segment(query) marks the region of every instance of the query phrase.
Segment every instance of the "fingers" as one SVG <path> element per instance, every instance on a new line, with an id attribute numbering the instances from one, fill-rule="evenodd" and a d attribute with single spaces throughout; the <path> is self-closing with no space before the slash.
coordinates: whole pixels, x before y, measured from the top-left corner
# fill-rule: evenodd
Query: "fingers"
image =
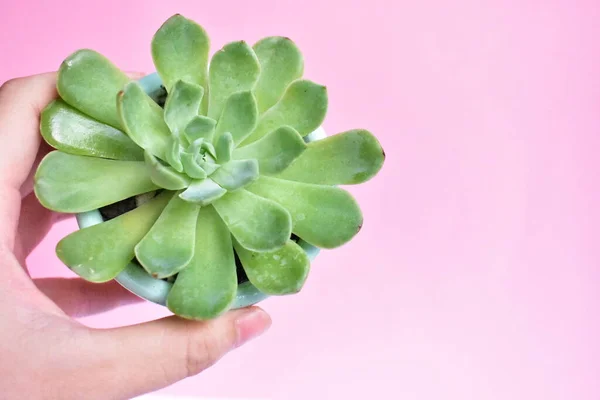
<path id="1" fill-rule="evenodd" d="M 44 157 L 50 152 L 54 149 L 44 141 L 42 140 L 39 145 L 38 151 L 28 174 L 23 183 L 21 184 L 20 189 L 21 197 L 23 198 L 33 192 L 33 186 L 34 176 L 38 166 Z"/>
<path id="2" fill-rule="evenodd" d="M 71 214 L 55 213 L 43 207 L 38 200 L 34 193 L 31 193 L 22 200 L 20 214 L 17 231 L 17 244 L 20 246 L 15 246 L 15 253 L 18 249 L 17 257 L 24 266 L 26 258 L 44 238 L 54 223 L 58 222 L 71 217 Z"/>
<path id="3" fill-rule="evenodd" d="M 216 319 L 204 322 L 184 320 L 178 317 L 170 317 L 138 325 L 103 331 L 94 331 L 90 338 L 95 349 L 99 350 L 101 357 L 96 361 L 100 365 L 111 367 L 99 369 L 97 379 L 101 382 L 111 382 L 111 386 L 104 388 L 112 393 L 106 393 L 106 398 L 129 398 L 167 386 L 187 377 L 194 375 L 209 367 L 230 351 L 267 330 L 271 323 L 270 317 L 261 308 L 251 307 L 230 312 Z"/>
<path id="4" fill-rule="evenodd" d="M 20 244 L 19 248 L 21 253 L 17 256 L 22 263 L 30 253 L 41 241 L 45 236 L 57 218 L 58 215 L 44 208 L 39 202 L 35 195 L 32 193 L 25 197 L 22 202 L 20 215 L 17 232 L 17 237 Z"/>
<path id="5" fill-rule="evenodd" d="M 0 193 L 4 194 L 0 198 L 0 242 L 11 250 L 14 245 L 14 234 L 17 226 L 20 202 L 20 188 L 26 179 L 37 154 L 40 142 L 39 127 L 39 111 L 56 96 L 55 81 L 55 73 L 48 73 L 30 77 L 14 79 L 4 83 L 0 88 Z"/>
<path id="6" fill-rule="evenodd" d="M 12 79 L 4 83 L 0 88 L 0 147 L 2 155 L 0 159 L 0 180 L 11 187 L 19 189 L 27 177 L 37 154 L 41 139 L 39 132 L 39 116 L 42 109 L 57 96 L 56 87 L 56 73 L 52 72 L 28 77 Z"/>
<path id="7" fill-rule="evenodd" d="M 39 279 L 34 279 L 34 283 L 40 291 L 48 297 L 68 315 L 72 317 L 83 317 L 111 310 L 118 307 L 143 301 L 142 299 L 128 291 L 116 282 L 114 281 L 102 284 L 91 283 L 78 278 L 43 278 Z"/>

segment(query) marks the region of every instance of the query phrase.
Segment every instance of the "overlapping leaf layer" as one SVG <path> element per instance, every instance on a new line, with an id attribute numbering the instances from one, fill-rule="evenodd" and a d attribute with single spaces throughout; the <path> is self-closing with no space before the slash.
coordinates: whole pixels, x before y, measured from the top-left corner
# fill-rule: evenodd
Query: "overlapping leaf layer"
<path id="1" fill-rule="evenodd" d="M 237 291 L 235 251 L 252 285 L 266 294 L 281 295 L 294 293 L 301 289 L 309 271 L 309 258 L 292 238 L 292 234 L 317 247 L 335 248 L 351 240 L 362 226 L 362 214 L 351 194 L 336 186 L 362 183 L 376 175 L 385 160 L 380 144 L 368 130 L 352 130 L 306 144 L 304 137 L 322 125 L 327 109 L 327 88 L 303 78 L 303 57 L 291 39 L 270 36 L 251 46 L 242 41 L 227 44 L 209 59 L 209 38 L 202 27 L 178 14 L 166 21 L 152 39 L 152 58 L 168 95 L 162 108 L 142 88 L 103 56 L 91 50 L 79 50 L 67 58 L 60 67 L 57 86 L 60 97 L 42 112 L 41 131 L 45 140 L 56 149 L 43 160 L 35 176 L 35 192 L 44 207 L 60 212 L 77 213 L 92 210 L 150 192 L 160 193 L 137 208 L 98 225 L 76 231 L 59 242 L 56 252 L 64 263 L 88 281 L 103 282 L 115 278 L 134 258 L 154 278 L 176 278 L 166 304 L 173 312 L 186 318 L 209 319 L 219 315 L 231 307 Z"/>

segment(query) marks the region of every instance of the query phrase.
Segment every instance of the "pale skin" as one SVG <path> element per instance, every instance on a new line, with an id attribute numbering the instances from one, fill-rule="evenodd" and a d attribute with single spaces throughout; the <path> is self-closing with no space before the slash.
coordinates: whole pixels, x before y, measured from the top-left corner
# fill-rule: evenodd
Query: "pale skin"
<path id="1" fill-rule="evenodd" d="M 214 320 L 206 322 L 190 321 L 173 316 L 137 325 L 101 330 L 88 328 L 72 318 L 98 313 L 139 300 L 116 284 L 93 284 L 74 278 L 31 279 L 25 265 L 26 257 L 44 237 L 54 222 L 64 217 L 45 210 L 38 202 L 32 191 L 32 176 L 41 158 L 50 150 L 39 135 L 39 116 L 42 109 L 56 96 L 54 72 L 7 81 L 0 88 L 0 395 L 4 399 L 126 399 L 161 388 L 198 373 L 212 365 L 228 352 L 264 332 L 271 325 L 270 317 L 258 307 L 232 311 Z"/>

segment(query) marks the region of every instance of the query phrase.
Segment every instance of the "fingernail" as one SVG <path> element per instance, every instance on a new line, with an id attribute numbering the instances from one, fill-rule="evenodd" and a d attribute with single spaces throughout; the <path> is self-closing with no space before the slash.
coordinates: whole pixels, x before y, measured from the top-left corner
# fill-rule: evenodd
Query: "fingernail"
<path id="1" fill-rule="evenodd" d="M 237 318 L 235 322 L 238 334 L 237 339 L 236 347 L 239 347 L 252 339 L 266 332 L 271 325 L 271 318 L 266 312 L 261 309 L 256 307 L 251 308 L 246 310 Z"/>

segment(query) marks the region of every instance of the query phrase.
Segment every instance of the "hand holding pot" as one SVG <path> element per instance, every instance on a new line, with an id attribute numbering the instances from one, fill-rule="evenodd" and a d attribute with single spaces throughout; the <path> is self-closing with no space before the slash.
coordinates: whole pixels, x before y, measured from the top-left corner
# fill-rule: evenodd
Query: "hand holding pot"
<path id="1" fill-rule="evenodd" d="M 0 269 L 2 276 L 0 283 L 0 395 L 4 399 L 82 399 L 125 399 L 163 387 L 200 372 L 214 363 L 226 353 L 267 329 L 270 324 L 270 317 L 257 307 L 232 311 L 219 318 L 205 322 L 183 320 L 177 317 L 170 317 L 142 324 L 115 329 L 97 330 L 86 327 L 70 317 L 88 315 L 136 301 L 135 297 L 116 284 L 90 284 L 78 279 L 51 279 L 31 280 L 24 266 L 26 257 L 45 235 L 57 217 L 40 205 L 32 192 L 32 176 L 38 162 L 49 150 L 39 136 L 39 112 L 56 96 L 54 72 L 8 81 L 0 89 Z"/>

